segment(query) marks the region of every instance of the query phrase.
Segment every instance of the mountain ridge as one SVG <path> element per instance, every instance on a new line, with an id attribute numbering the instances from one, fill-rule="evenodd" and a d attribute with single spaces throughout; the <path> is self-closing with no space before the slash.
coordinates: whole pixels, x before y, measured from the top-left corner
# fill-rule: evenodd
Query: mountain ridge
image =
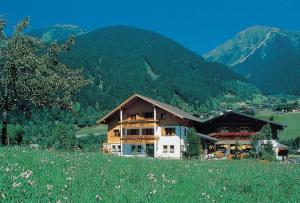
<path id="1" fill-rule="evenodd" d="M 208 61 L 213 61 L 228 65 L 237 73 L 248 78 L 248 80 L 261 89 L 267 94 L 300 94 L 300 84 L 296 78 L 300 76 L 300 32 L 296 31 L 290 31 L 283 29 L 265 26 L 253 26 L 239 33 L 233 38 L 220 45 L 203 56 Z M 277 76 L 272 78 L 271 75 Z"/>

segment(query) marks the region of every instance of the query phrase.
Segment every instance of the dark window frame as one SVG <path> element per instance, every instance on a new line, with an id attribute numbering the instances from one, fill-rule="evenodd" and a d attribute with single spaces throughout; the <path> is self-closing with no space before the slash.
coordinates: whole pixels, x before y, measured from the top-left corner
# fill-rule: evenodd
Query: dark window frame
<path id="1" fill-rule="evenodd" d="M 176 128 L 172 127 L 168 128 L 165 128 L 165 135 L 168 136 L 172 136 L 176 135 Z"/>

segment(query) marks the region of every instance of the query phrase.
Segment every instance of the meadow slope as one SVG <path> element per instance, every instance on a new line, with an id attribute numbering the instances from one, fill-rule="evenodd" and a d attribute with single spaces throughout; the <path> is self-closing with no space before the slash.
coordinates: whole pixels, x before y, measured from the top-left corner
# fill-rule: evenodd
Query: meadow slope
<path id="1" fill-rule="evenodd" d="M 281 113 L 276 113 L 268 110 L 264 111 L 259 111 L 257 117 L 268 120 L 272 115 L 274 117 L 274 121 L 287 125 L 287 128 L 286 128 L 282 131 L 279 132 L 279 139 L 282 140 L 286 140 L 298 137 L 300 137 L 300 124 L 299 126 L 300 120 L 300 112 L 295 112 Z"/>
<path id="2" fill-rule="evenodd" d="M 94 202 L 98 201 L 109 202 L 300 202 L 300 169 L 299 165 L 276 163 L 262 163 L 252 160 L 230 161 L 198 161 L 176 160 L 162 160 L 131 158 L 124 158 L 108 156 L 97 153 L 86 153 L 76 152 L 72 153 L 48 151 L 33 151 L 23 148 L 0 148 L 0 202 Z"/>

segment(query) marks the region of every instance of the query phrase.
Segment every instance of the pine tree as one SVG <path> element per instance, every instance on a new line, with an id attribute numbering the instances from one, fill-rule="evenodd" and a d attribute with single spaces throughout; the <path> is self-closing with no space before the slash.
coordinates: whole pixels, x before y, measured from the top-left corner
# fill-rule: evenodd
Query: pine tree
<path id="1" fill-rule="evenodd" d="M 4 32 L 6 21 L 0 18 L 0 103 L 2 114 L 2 145 L 9 145 L 9 139 L 7 129 L 10 112 L 15 111 L 28 111 L 32 106 L 47 107 L 58 107 L 66 109 L 73 109 L 72 96 L 79 91 L 81 87 L 85 86 L 88 82 L 82 78 L 81 70 L 70 70 L 58 60 L 59 56 L 64 52 L 68 51 L 74 42 L 74 39 L 70 39 L 65 43 L 61 44 L 53 43 L 49 45 L 45 45 L 36 39 L 23 33 L 29 24 L 29 20 L 27 17 L 17 25 L 12 36 L 7 37 Z"/>

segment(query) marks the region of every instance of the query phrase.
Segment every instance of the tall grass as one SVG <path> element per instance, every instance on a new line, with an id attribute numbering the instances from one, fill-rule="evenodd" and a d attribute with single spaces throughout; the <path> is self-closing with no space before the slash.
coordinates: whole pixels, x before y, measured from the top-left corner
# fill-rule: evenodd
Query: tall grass
<path id="1" fill-rule="evenodd" d="M 107 202 L 300 202 L 300 166 L 296 165 L 277 163 L 262 163 L 252 160 L 230 161 L 200 161 L 147 159 L 135 158 L 123 158 L 104 155 L 97 153 L 87 153 L 75 152 L 71 153 L 50 151 L 33 151 L 23 148 L 0 148 L 0 202 L 94 202 L 98 201 Z"/>

